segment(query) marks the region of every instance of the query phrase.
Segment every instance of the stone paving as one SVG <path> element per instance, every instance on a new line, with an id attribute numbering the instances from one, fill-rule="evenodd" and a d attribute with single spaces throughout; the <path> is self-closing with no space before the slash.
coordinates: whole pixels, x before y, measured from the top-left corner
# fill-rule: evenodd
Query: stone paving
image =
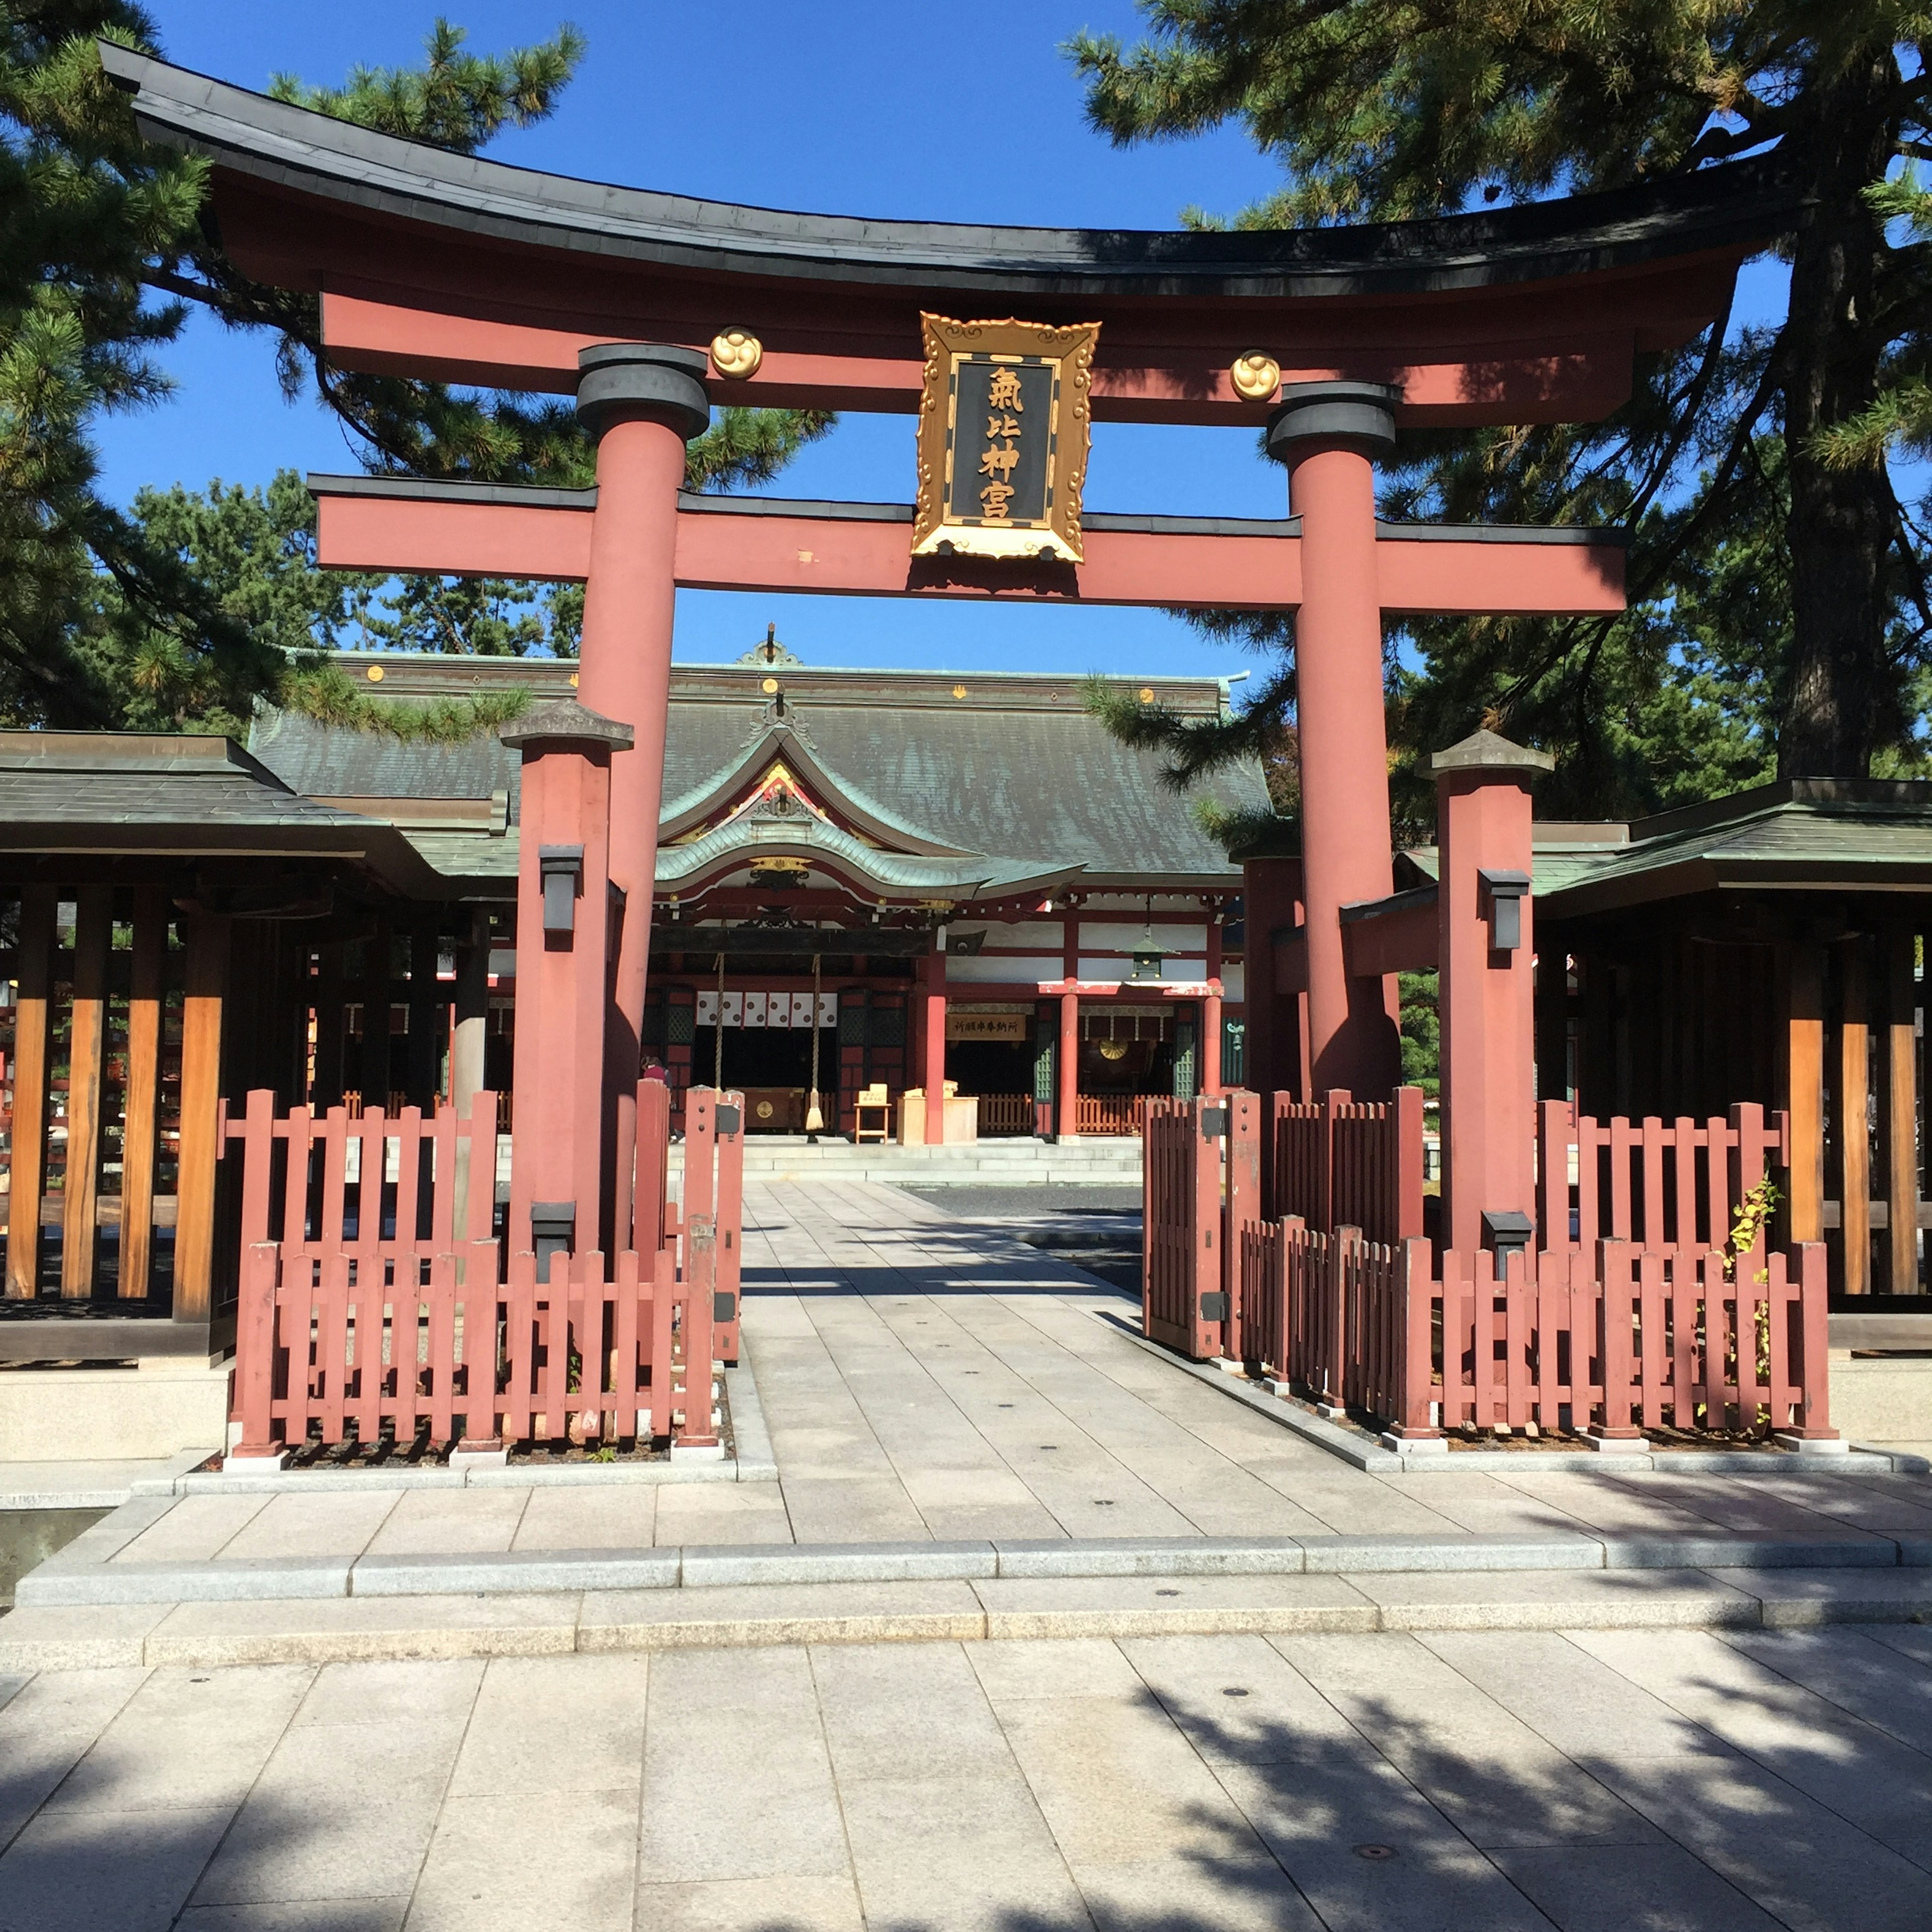
<path id="1" fill-rule="evenodd" d="M 1814 1634 L 1628 1631 L 1198 1637 L 699 1650 L 670 1654 L 52 1672 L 0 1682 L 0 1925 L 10 1932 L 1240 1932 L 1249 1927 L 1334 1932 L 1924 1932 L 1932 1904 L 1932 1630 L 1880 1626 Z"/>
<path id="2" fill-rule="evenodd" d="M 940 1562 L 974 1538 L 1084 1560 L 1106 1539 L 1301 1538 L 1404 1539 L 1454 1546 L 1453 1561 L 1364 1574 L 972 1575 L 966 1580 L 143 1604 L 16 1612 L 0 1634 L 42 1632 L 40 1672 L 0 1678 L 0 1932 L 350 1932 L 632 1928 L 632 1932 L 1077 1931 L 1724 1932 L 1923 1932 L 1932 1909 L 1932 1627 L 1885 1619 L 1923 1616 L 1932 1483 L 1874 1470 L 1724 1476 L 1539 1473 L 1527 1456 L 1484 1470 L 1380 1474 L 1356 1470 L 1139 1347 L 1102 1319 L 1119 1298 L 1058 1261 L 872 1184 L 830 1180 L 754 1186 L 748 1207 L 745 1330 L 780 1474 L 776 1481 L 137 1498 L 112 1564 L 278 1565 L 324 1555 L 387 1564 L 678 1545 L 728 1569 L 833 1544 L 813 1561 Z M 1805 1545 L 1806 1568 L 1480 1570 L 1506 1539 L 1750 1538 Z"/>
<path id="3" fill-rule="evenodd" d="M 1052 1257 L 887 1186 L 834 1178 L 747 1186 L 742 1334 L 779 1472 L 778 1480 L 572 1489 L 514 1488 L 184 1496 L 117 1552 L 117 1564 L 752 1544 L 1204 1537 L 1745 1538 L 1856 1546 L 1932 1538 L 1932 1480 L 1878 1470 L 1724 1475 L 1556 1472 L 1526 1454 L 1426 1474 L 1387 1475 L 1358 1471 L 1144 1349 L 1095 1312 L 1132 1313 L 1118 1292 Z"/>

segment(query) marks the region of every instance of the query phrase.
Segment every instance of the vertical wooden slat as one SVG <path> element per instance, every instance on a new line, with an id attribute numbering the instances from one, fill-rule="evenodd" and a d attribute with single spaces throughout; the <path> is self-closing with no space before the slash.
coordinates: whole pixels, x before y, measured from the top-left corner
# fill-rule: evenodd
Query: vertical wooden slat
<path id="1" fill-rule="evenodd" d="M 1898 1294 L 1916 1293 L 1918 1285 L 1917 1224 L 1918 1205 L 1915 965 L 1916 936 L 1910 926 L 1892 927 L 1885 935 L 1888 983 L 1885 1135 L 1888 1226 L 1888 1292 Z"/>
<path id="2" fill-rule="evenodd" d="M 167 908 L 165 896 L 159 888 L 144 887 L 136 891 L 134 905 L 127 1076 L 124 1113 L 118 1293 L 124 1298 L 146 1298 L 151 1273 Z"/>
<path id="3" fill-rule="evenodd" d="M 1822 1240 L 1825 1142 L 1822 1097 L 1825 1055 L 1823 948 L 1800 940 L 1788 950 L 1785 998 L 1787 1084 L 1784 1100 L 1790 1114 L 1792 1142 L 1789 1178 L 1788 1238 L 1795 1244 Z"/>
<path id="4" fill-rule="evenodd" d="M 63 1183 L 62 1292 L 64 1298 L 87 1298 L 93 1291 L 95 1268 L 108 964 L 112 934 L 112 889 L 94 886 L 77 890 L 74 989 L 70 1036 L 66 1152 Z"/>
<path id="5" fill-rule="evenodd" d="M 1836 1139 L 1840 1151 L 1840 1207 L 1844 1293 L 1862 1294 L 1870 1292 L 1870 1144 L 1868 1135 L 1869 996 L 1867 945 L 1862 934 L 1844 942 L 1840 952 L 1842 1006 Z"/>
<path id="6" fill-rule="evenodd" d="M 32 1298 L 38 1292 L 40 1202 L 45 1180 L 48 1108 L 48 1054 L 52 944 L 56 908 L 53 888 L 32 885 L 22 890 L 16 991 L 14 1082 L 6 1292 L 10 1298 Z"/>
<path id="7" fill-rule="evenodd" d="M 230 960 L 230 922 L 224 916 L 196 914 L 188 918 L 182 1029 L 179 1174 L 175 1259 L 173 1316 L 176 1321 L 206 1322 L 210 1314 L 213 1268 L 218 1120 L 224 1012 Z"/>

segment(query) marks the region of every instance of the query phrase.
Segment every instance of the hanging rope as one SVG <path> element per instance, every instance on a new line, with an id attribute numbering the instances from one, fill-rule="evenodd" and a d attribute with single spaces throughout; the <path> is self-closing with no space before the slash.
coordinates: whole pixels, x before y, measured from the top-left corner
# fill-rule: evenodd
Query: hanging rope
<path id="1" fill-rule="evenodd" d="M 722 1092 L 722 1045 L 724 1026 L 724 1004 L 726 959 L 724 953 L 722 949 L 718 956 L 718 1006 L 715 1034 L 713 1088 Z"/>
<path id="2" fill-rule="evenodd" d="M 813 975 L 811 1016 L 812 1040 L 810 1089 L 806 1125 L 808 1138 L 814 1140 L 824 1127 L 824 1122 L 819 1102 L 820 1039 L 818 1022 L 820 983 L 821 958 L 815 953 L 812 959 Z"/>

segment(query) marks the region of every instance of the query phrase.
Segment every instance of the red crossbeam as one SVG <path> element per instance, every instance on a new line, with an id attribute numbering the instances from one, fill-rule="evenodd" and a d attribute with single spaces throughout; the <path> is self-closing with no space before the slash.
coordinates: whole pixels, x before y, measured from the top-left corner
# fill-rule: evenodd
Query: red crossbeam
<path id="1" fill-rule="evenodd" d="M 675 578 L 680 587 L 854 595 L 987 597 L 1162 607 L 1293 608 L 1301 598 L 1301 540 L 1284 535 L 1088 530 L 1083 565 L 994 566 L 976 560 L 911 560 L 909 524 L 809 514 L 758 515 L 688 508 L 679 513 Z M 328 568 L 581 580 L 588 573 L 593 512 L 583 507 L 454 501 L 446 496 L 335 495 L 320 492 L 320 559 Z M 1472 533 L 1467 540 L 1384 540 L 1376 549 L 1384 609 L 1397 614 L 1573 614 L 1623 609 L 1624 552 L 1616 544 L 1493 541 Z"/>

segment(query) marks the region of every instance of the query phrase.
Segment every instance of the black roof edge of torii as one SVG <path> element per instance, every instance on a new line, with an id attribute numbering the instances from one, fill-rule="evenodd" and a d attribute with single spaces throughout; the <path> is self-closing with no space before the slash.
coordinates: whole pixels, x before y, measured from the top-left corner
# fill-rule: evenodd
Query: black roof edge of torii
<path id="1" fill-rule="evenodd" d="M 1109 294 L 1259 299 L 1454 290 L 1552 278 L 1711 250 L 1767 245 L 1802 223 L 1805 205 L 1773 154 L 1624 188 L 1423 220 L 1285 230 L 1078 230 L 884 220 L 766 209 L 582 180 L 464 155 L 360 127 L 102 42 L 100 56 L 110 80 L 130 94 L 143 134 L 274 186 L 495 240 L 689 269 L 891 286 L 994 288 L 1016 295 Z"/>

